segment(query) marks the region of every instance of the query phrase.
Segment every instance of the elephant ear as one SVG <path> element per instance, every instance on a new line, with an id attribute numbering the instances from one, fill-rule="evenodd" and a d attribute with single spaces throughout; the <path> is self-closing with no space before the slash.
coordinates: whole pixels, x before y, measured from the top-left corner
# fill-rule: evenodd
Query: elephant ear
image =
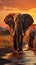
<path id="1" fill-rule="evenodd" d="M 12 26 L 13 30 L 15 26 L 14 19 L 14 18 L 12 14 L 10 14 L 6 16 L 4 20 L 7 25 Z"/>
<path id="2" fill-rule="evenodd" d="M 22 15 L 23 23 L 23 30 L 24 34 L 25 32 L 29 27 L 30 26 L 33 24 L 34 20 L 33 20 L 32 16 L 31 16 L 28 14 L 24 14 Z"/>
<path id="3" fill-rule="evenodd" d="M 11 25 L 14 21 L 14 17 L 10 14 L 6 16 L 4 20 L 7 25 Z"/>

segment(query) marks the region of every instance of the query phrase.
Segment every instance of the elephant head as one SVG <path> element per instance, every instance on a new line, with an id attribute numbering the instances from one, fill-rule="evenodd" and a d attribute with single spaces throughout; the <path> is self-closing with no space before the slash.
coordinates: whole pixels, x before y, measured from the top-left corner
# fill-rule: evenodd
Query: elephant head
<path id="1" fill-rule="evenodd" d="M 30 26 L 32 25 L 34 21 L 31 15 L 27 14 L 19 14 L 16 18 L 16 20 L 18 24 L 17 28 L 19 29 L 17 29 L 19 33 L 22 29 L 25 34 L 26 31 L 29 27 Z"/>

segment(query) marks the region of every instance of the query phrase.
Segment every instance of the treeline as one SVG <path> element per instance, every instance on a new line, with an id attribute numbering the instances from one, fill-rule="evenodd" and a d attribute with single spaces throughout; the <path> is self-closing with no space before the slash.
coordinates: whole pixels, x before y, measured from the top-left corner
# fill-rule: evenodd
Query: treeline
<path id="1" fill-rule="evenodd" d="M 9 30 L 0 30 L 0 35 L 10 35 Z"/>

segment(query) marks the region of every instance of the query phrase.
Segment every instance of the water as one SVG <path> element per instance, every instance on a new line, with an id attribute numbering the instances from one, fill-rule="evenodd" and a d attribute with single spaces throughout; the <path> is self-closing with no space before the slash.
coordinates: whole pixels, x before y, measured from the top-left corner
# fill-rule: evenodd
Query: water
<path id="1" fill-rule="evenodd" d="M 5 62 L 1 65 L 35 65 L 36 65 L 36 51 L 28 50 L 29 51 L 25 51 L 17 52 L 18 51 L 6 54 L 4 54 L 6 55 L 1 58 L 3 59 L 7 59 L 3 61 Z M 4 61 L 8 60 L 7 61 L 7 62 Z M 4 64 L 4 63 L 5 63 L 6 64 Z"/>

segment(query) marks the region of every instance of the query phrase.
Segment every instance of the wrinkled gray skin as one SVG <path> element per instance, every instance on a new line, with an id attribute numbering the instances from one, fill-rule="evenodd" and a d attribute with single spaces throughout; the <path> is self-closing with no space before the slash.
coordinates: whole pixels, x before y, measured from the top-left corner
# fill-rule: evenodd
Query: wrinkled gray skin
<path id="1" fill-rule="evenodd" d="M 28 28 L 31 24 L 32 26 L 32 24 L 34 21 L 32 17 L 28 14 L 19 14 L 16 19 L 17 23 L 18 21 L 17 29 L 18 27 L 18 32 L 19 34 L 22 28 L 23 30 L 24 34 L 25 32 Z"/>
<path id="2" fill-rule="evenodd" d="M 17 47 L 17 43 L 18 41 L 18 46 L 19 50 L 22 50 L 22 41 L 23 39 L 22 30 L 24 34 L 25 33 L 29 26 L 32 25 L 33 21 L 33 18 L 28 14 L 20 14 L 17 16 L 15 21 L 18 23 L 17 26 L 14 36 L 14 48 L 16 51 Z M 14 21 L 14 17 L 10 14 L 7 16 L 6 16 L 4 20 L 7 25 L 11 26 L 12 25 L 13 30 L 15 26 Z M 17 37 L 17 42 L 16 40 Z"/>
<path id="3" fill-rule="evenodd" d="M 23 30 L 24 35 L 27 29 L 28 29 L 31 24 L 32 26 L 33 21 L 34 22 L 32 17 L 28 14 L 19 14 L 16 19 L 17 24 L 18 23 L 17 27 L 17 31 L 18 43 L 19 50 L 22 50 L 22 44 L 23 36 L 22 32 Z"/>

